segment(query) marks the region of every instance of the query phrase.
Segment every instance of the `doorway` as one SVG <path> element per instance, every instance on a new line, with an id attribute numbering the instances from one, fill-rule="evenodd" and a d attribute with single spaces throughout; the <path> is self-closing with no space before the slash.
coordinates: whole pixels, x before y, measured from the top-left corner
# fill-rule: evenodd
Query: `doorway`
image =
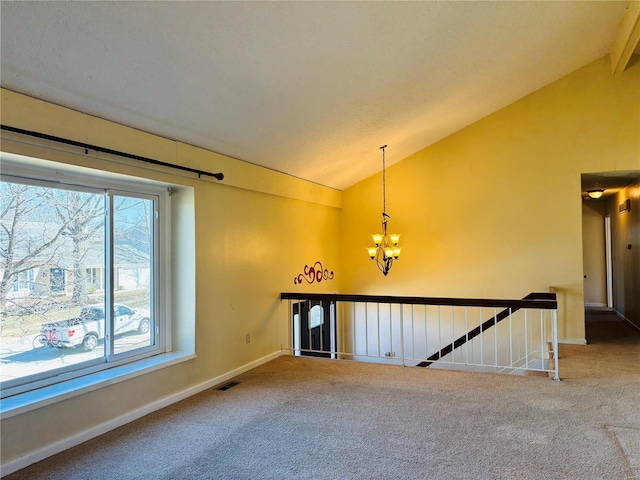
<path id="1" fill-rule="evenodd" d="M 605 225 L 604 223 L 605 231 L 605 251 L 606 285 L 607 307 L 609 309 L 613 309 L 613 272 L 612 249 L 612 242 L 611 219 L 611 215 L 605 215 Z"/>
<path id="2" fill-rule="evenodd" d="M 583 276 L 584 302 L 586 308 L 597 309 L 611 308 L 609 301 L 610 295 L 609 286 L 611 286 L 611 259 L 607 252 L 611 253 L 610 246 L 606 242 L 611 240 L 610 230 L 607 235 L 607 227 L 610 229 L 610 218 L 606 217 L 605 202 L 583 200 L 582 209 L 582 218 Z"/>
<path id="3" fill-rule="evenodd" d="M 336 358 L 336 351 L 337 341 L 335 333 L 335 302 L 327 301 L 312 300 L 299 302 L 292 305 L 293 309 L 293 335 L 294 355 L 313 356 L 331 358 Z"/>
<path id="4" fill-rule="evenodd" d="M 640 241 L 640 206 L 638 194 L 640 190 L 640 170 L 581 174 L 582 200 L 582 221 L 584 296 L 585 313 L 602 312 L 613 312 L 620 320 L 628 322 L 632 327 L 640 330 L 640 298 L 637 294 L 639 286 L 640 258 L 637 247 Z"/>

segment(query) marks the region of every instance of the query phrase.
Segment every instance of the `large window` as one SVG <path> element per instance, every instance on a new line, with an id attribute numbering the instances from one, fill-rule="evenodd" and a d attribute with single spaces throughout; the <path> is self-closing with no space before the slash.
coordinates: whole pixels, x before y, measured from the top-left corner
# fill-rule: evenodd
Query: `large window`
<path id="1" fill-rule="evenodd" d="M 164 250 L 160 229 L 166 190 L 144 184 L 111 180 L 89 175 L 74 177 L 73 183 L 51 182 L 36 175 L 8 175 L 4 164 L 0 187 L 0 351 L 2 396 L 9 395 L 164 352 L 167 346 L 164 336 L 167 321 L 159 302 L 162 264 L 160 252 Z"/>

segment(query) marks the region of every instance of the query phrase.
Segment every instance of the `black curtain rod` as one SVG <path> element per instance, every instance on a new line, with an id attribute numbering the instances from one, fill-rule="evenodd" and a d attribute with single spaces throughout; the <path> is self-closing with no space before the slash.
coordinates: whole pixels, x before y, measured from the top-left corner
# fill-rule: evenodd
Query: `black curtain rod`
<path id="1" fill-rule="evenodd" d="M 108 154 L 115 155 L 152 164 L 186 171 L 197 174 L 199 179 L 202 176 L 211 176 L 221 181 L 224 177 L 223 173 L 214 173 L 173 164 L 156 160 L 146 157 L 140 156 L 85 143 L 75 141 L 41 133 L 4 125 L 0 125 L 0 129 L 12 132 L 52 141 L 83 148 L 85 149 L 85 154 L 90 153 L 87 151 L 92 150 Z"/>

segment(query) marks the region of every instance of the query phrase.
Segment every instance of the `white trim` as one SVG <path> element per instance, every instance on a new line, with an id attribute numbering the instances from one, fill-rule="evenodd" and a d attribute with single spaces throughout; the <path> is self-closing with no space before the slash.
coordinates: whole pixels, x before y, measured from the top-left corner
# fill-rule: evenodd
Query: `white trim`
<path id="1" fill-rule="evenodd" d="M 402 364 L 403 360 L 400 356 L 388 357 L 365 356 L 363 355 L 352 355 L 338 354 L 341 360 L 345 360 L 345 357 L 349 357 L 349 360 L 354 361 L 370 363 L 388 364 L 391 365 L 403 366 Z"/>
<path id="2" fill-rule="evenodd" d="M 154 195 L 165 193 L 169 183 L 155 180 L 140 176 L 134 176 L 126 174 L 106 172 L 97 168 L 83 167 L 41 158 L 29 157 L 1 150 L 0 155 L 2 162 L 2 175 L 25 180 L 30 184 L 45 185 L 57 188 L 66 188 L 75 190 L 102 193 L 112 189 Z"/>
<path id="3" fill-rule="evenodd" d="M 605 223 L 605 252 L 606 274 L 606 284 L 607 306 L 609 308 L 613 308 L 613 285 L 612 281 L 613 277 L 612 250 L 612 240 L 611 217 L 610 215 L 605 215 L 604 219 Z"/>
<path id="4" fill-rule="evenodd" d="M 117 195 L 148 199 L 153 201 L 159 214 L 153 236 L 155 257 L 151 258 L 155 284 L 152 290 L 154 304 L 155 324 L 162 329 L 161 335 L 157 336 L 153 345 L 122 354 L 112 356 L 112 349 L 103 357 L 92 362 L 62 367 L 57 375 L 49 371 L 38 372 L 30 377 L 20 377 L 4 381 L 1 397 L 10 399 L 0 405 L 0 416 L 5 419 L 5 411 L 13 409 L 4 404 L 25 406 L 31 410 L 31 405 L 47 404 L 62 391 L 65 396 L 68 392 L 66 378 L 78 376 L 77 386 L 71 390 L 80 389 L 83 393 L 88 385 L 100 384 L 116 375 L 113 368 L 125 362 L 137 362 L 136 357 L 156 357 L 149 364 L 162 366 L 176 358 L 184 357 L 185 352 L 170 353 L 170 337 L 163 334 L 171 329 L 169 282 L 164 280 L 170 276 L 171 252 L 170 238 L 170 204 L 167 188 L 169 184 L 121 174 L 112 174 L 105 176 L 101 170 L 66 166 L 46 160 L 25 157 L 0 151 L 2 166 L 0 177 L 3 181 L 16 181 L 28 185 L 38 185 L 58 189 L 89 192 L 102 195 Z M 112 204 L 110 199 L 105 218 L 105 236 L 106 256 L 105 285 L 109 285 L 112 279 L 113 247 L 110 243 L 113 235 L 113 219 Z M 61 382 L 66 384 L 59 389 L 51 389 L 39 394 L 35 389 L 43 389 Z M 146 368 L 147 362 L 134 364 L 132 371 L 137 372 Z M 106 303 L 112 305 L 112 291 L 107 289 L 105 296 Z M 106 374 L 102 377 L 94 375 L 97 370 L 105 370 Z M 107 325 L 105 339 L 109 338 L 112 325 Z M 157 356 L 168 351 L 168 356 Z M 130 374 L 128 369 L 118 370 Z"/>
<path id="5" fill-rule="evenodd" d="M 607 308 L 607 306 L 605 303 L 591 302 L 585 302 L 585 307 L 588 308 Z"/>
<path id="6" fill-rule="evenodd" d="M 0 401 L 0 419 L 3 420 L 56 403 L 123 381 L 186 361 L 196 358 L 196 354 L 181 352 L 172 352 L 153 356 L 111 368 L 103 369 L 93 373 L 73 378 L 68 380 L 4 398 Z"/>
<path id="7" fill-rule="evenodd" d="M 172 404 L 185 399 L 226 381 L 272 360 L 284 354 L 284 352 L 279 350 L 221 375 L 189 388 L 162 398 L 130 412 L 61 440 L 57 442 L 28 453 L 23 456 L 7 462 L 0 467 L 3 476 L 8 475 L 37 462 L 94 438 Z"/>
<path id="8" fill-rule="evenodd" d="M 582 345 L 586 345 L 587 343 L 586 339 L 582 338 L 558 338 L 558 343 L 561 344 L 567 344 Z"/>

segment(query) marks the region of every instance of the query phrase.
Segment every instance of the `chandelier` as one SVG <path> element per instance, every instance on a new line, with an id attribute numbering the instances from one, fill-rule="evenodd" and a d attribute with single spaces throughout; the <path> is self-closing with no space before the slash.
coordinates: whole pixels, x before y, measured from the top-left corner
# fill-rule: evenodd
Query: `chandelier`
<path id="1" fill-rule="evenodd" d="M 382 175 L 383 197 L 382 226 L 382 234 L 373 234 L 372 237 L 375 246 L 366 248 L 372 261 L 375 260 L 379 270 L 386 276 L 391 268 L 394 260 L 398 260 L 402 249 L 398 246 L 400 234 L 387 234 L 388 221 L 390 217 L 386 212 L 386 180 L 385 151 L 387 144 L 379 148 L 382 150 Z"/>

